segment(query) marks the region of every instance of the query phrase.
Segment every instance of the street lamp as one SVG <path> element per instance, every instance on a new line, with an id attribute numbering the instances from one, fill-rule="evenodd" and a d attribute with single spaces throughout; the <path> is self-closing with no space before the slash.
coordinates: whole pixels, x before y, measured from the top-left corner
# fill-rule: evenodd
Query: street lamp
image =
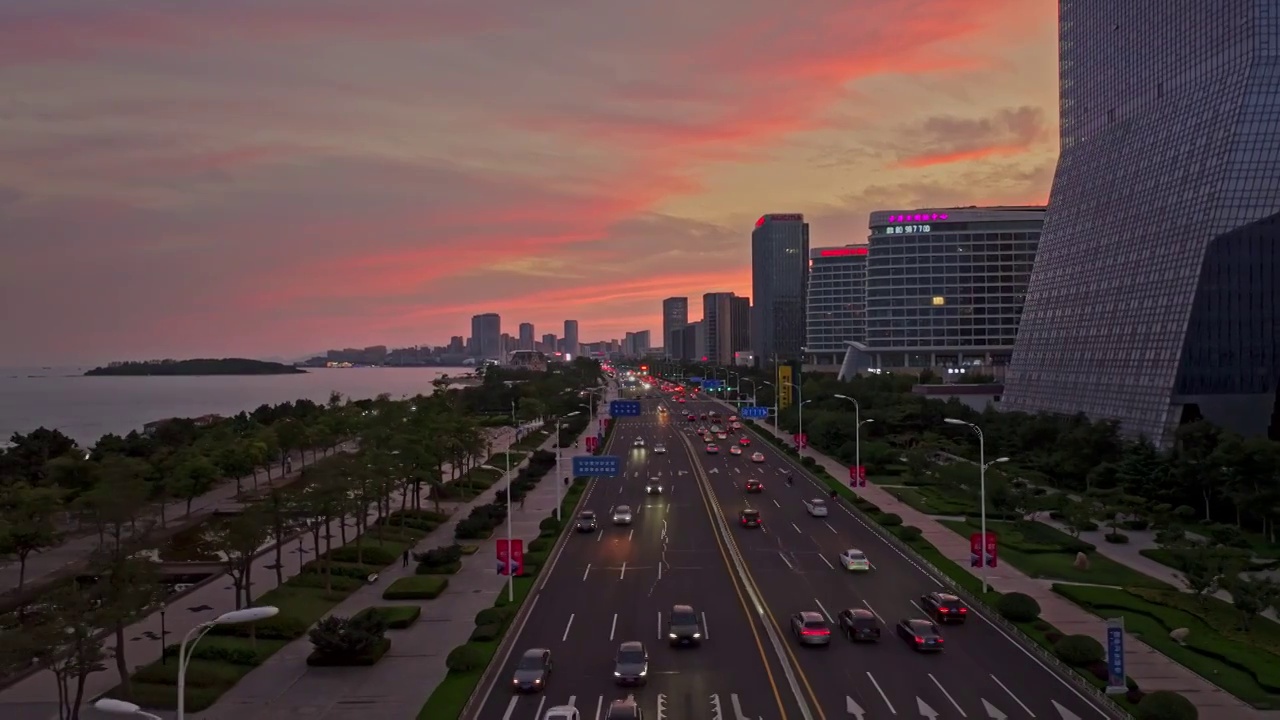
<path id="1" fill-rule="evenodd" d="M 874 422 L 874 419 L 861 420 L 860 415 L 860 405 L 856 399 L 842 394 L 837 394 L 833 396 L 853 403 L 855 407 L 855 472 L 859 474 L 859 480 L 861 480 L 862 466 L 860 459 L 860 429 L 863 424 Z"/>
<path id="2" fill-rule="evenodd" d="M 982 591 L 984 595 L 988 592 L 987 568 L 987 507 L 985 493 L 985 474 L 988 467 L 997 463 L 1007 462 L 1009 457 L 999 457 L 989 463 L 985 461 L 985 441 L 984 434 L 979 426 L 970 422 L 955 418 L 944 418 L 944 422 L 949 424 L 966 426 L 974 431 L 979 438 L 980 450 L 979 466 L 980 470 L 980 519 L 981 546 L 979 554 L 979 560 L 981 567 Z"/>
<path id="3" fill-rule="evenodd" d="M 176 717 L 180 720 L 185 720 L 185 674 L 195 647 L 208 631 L 216 626 L 251 623 L 273 617 L 280 612 L 276 606 L 260 606 L 231 611 L 196 626 L 185 635 L 180 645 L 179 654 L 179 666 L 177 678 L 177 702 Z M 187 649 L 190 642 L 191 653 Z"/>
<path id="4" fill-rule="evenodd" d="M 798 458 L 803 459 L 803 450 L 807 443 L 803 431 L 803 406 L 813 400 L 805 400 L 801 399 L 797 405 L 798 417 L 798 427 L 796 443 Z"/>
<path id="5" fill-rule="evenodd" d="M 563 419 L 581 414 L 580 409 L 557 418 L 555 425 L 556 429 L 556 448 L 557 452 L 556 461 L 556 473 L 554 485 L 556 486 L 556 503 L 555 512 L 557 520 L 561 520 L 561 481 L 560 481 L 562 470 L 561 459 L 562 455 L 561 428 Z"/>
<path id="6" fill-rule="evenodd" d="M 159 716 L 143 711 L 140 706 L 130 702 L 109 698 L 101 698 L 92 705 L 98 711 L 108 714 L 132 715 L 149 720 L 162 720 Z"/>
<path id="7" fill-rule="evenodd" d="M 752 385 L 752 391 L 750 401 L 752 406 L 755 407 L 756 397 L 756 381 L 754 378 L 746 377 L 740 377 L 739 382 L 739 386 L 741 382 L 750 382 Z"/>
<path id="8" fill-rule="evenodd" d="M 508 451 L 507 470 L 489 465 L 481 465 L 480 468 L 502 473 L 508 478 L 505 491 L 506 495 L 506 537 L 508 545 L 508 553 L 510 553 L 511 541 L 513 536 L 512 521 L 512 491 L 510 473 L 510 462 L 509 458 L 510 448 Z M 509 602 L 514 602 L 514 580 L 510 570 L 510 555 L 508 555 L 507 565 Z"/>

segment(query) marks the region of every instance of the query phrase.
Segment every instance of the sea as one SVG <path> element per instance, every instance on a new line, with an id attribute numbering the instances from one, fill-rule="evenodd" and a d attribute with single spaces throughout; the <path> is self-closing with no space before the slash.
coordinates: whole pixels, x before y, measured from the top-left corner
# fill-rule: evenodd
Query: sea
<path id="1" fill-rule="evenodd" d="M 305 374 L 248 376 L 86 377 L 82 374 L 90 368 L 55 368 L 0 368 L 0 447 L 15 433 L 26 433 L 39 427 L 59 430 L 87 448 L 106 433 L 125 434 L 153 421 L 174 417 L 195 417 L 210 414 L 227 416 L 254 409 L 263 404 L 275 404 L 304 398 L 324 404 L 335 391 L 352 400 L 372 398 L 385 393 L 396 399 L 434 392 L 433 381 L 443 376 L 457 376 L 472 373 L 474 368 L 312 368 Z"/>

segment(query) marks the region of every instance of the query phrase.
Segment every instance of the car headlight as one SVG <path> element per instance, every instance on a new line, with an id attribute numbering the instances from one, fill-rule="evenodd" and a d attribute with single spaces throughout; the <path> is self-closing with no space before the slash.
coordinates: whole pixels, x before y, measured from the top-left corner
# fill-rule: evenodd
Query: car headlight
<path id="1" fill-rule="evenodd" d="M 536 679 L 533 681 L 535 685 L 540 685 L 542 682 L 542 680 L 540 679 Z"/>
<path id="2" fill-rule="evenodd" d="M 622 674 L 619 672 L 615 671 L 614 674 L 615 677 L 621 677 Z"/>
<path id="3" fill-rule="evenodd" d="M 647 667 L 646 669 L 642 669 L 639 674 L 640 677 L 644 677 L 647 676 Z"/>
<path id="4" fill-rule="evenodd" d="M 703 636 L 702 635 L 701 633 L 694 633 L 692 638 L 699 639 Z"/>
<path id="5" fill-rule="evenodd" d="M 676 639 L 677 637 L 677 635 L 673 633 L 672 633 L 670 634 L 669 635 L 669 639 Z"/>

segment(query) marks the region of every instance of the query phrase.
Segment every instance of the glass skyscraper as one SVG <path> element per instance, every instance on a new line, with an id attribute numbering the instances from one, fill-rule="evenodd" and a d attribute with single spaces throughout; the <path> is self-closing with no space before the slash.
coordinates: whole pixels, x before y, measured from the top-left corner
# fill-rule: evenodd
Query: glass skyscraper
<path id="1" fill-rule="evenodd" d="M 1276 393 L 1280 362 L 1280 17 L 1278 0 L 1060 0 L 1061 151 L 1041 241 L 1001 402 L 1003 409 L 1078 414 L 1119 421 L 1125 431 L 1167 445 L 1178 425 L 1201 417 L 1246 434 L 1275 432 Z"/>
<path id="2" fill-rule="evenodd" d="M 818 364 L 832 365 L 841 363 L 847 351 L 846 341 L 864 342 L 866 333 L 865 302 L 868 249 L 866 245 L 840 247 L 816 248 L 810 250 L 807 308 L 807 333 L 806 356 Z"/>
<path id="3" fill-rule="evenodd" d="M 809 227 L 801 214 L 771 214 L 760 217 L 752 234 L 752 298 L 750 340 L 757 365 L 771 364 L 775 356 L 782 361 L 799 360 L 806 340 L 806 324 L 805 309 L 807 293 L 809 246 Z"/>

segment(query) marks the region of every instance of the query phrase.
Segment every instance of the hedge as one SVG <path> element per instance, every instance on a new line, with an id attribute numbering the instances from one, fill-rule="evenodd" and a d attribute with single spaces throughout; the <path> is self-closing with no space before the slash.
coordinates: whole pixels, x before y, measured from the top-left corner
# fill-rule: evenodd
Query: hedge
<path id="1" fill-rule="evenodd" d="M 381 617 L 389 629 L 406 629 L 419 619 L 421 612 L 421 608 L 415 605 L 396 605 L 394 606 L 374 606 L 366 608 L 357 613 L 355 617 L 361 617 L 367 615 L 377 615 Z"/>
<path id="2" fill-rule="evenodd" d="M 388 600 L 403 600 L 434 599 L 444 592 L 448 585 L 448 578 L 440 575 L 415 575 L 400 578 L 391 584 L 383 593 L 382 598 Z"/>
<path id="3" fill-rule="evenodd" d="M 1085 635 L 1076 634 L 1064 636 L 1055 643 L 1054 652 L 1062 661 L 1074 667 L 1083 667 L 1102 661 L 1105 657 L 1105 651 L 1101 643 L 1092 637 Z"/>
<path id="4" fill-rule="evenodd" d="M 1135 714 L 1136 720 L 1199 720 L 1198 709 L 1187 699 L 1183 696 L 1171 691 L 1156 691 L 1145 695 L 1138 704 Z"/>
<path id="5" fill-rule="evenodd" d="M 384 637 L 372 651 L 363 655 L 357 656 L 331 657 L 313 651 L 306 659 L 306 665 L 316 667 L 358 667 L 371 666 L 377 663 L 391 648 L 391 640 Z"/>
<path id="6" fill-rule="evenodd" d="M 1041 611 L 1041 607 L 1035 599 L 1027 594 L 1016 592 L 1010 592 L 999 597 L 995 604 L 995 609 L 1005 618 L 1015 623 L 1032 622 L 1039 618 Z"/>

